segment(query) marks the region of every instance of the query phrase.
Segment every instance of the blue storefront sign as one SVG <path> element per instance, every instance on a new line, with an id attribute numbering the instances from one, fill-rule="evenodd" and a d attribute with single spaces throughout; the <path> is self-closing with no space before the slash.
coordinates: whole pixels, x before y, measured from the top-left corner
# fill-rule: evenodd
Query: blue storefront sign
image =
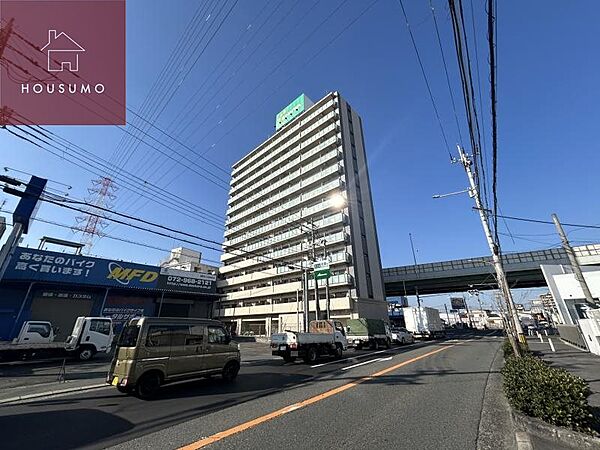
<path id="1" fill-rule="evenodd" d="M 215 294 L 216 290 L 216 276 L 209 274 L 202 274 L 191 272 L 174 271 L 154 266 L 91 257 L 79 255 L 24 248 L 17 248 L 9 264 L 4 276 L 4 280 L 16 280 L 70 284 L 81 284 L 104 287 L 162 290 L 176 292 L 199 293 Z"/>

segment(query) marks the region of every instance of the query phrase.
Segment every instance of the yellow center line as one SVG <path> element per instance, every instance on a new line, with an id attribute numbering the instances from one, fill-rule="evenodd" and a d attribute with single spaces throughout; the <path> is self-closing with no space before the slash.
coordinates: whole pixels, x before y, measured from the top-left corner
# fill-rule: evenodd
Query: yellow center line
<path id="1" fill-rule="evenodd" d="M 194 450 L 202 448 L 236 434 L 255 427 L 261 424 L 291 412 L 321 401 L 350 389 L 360 384 L 381 376 L 415 362 L 446 350 L 461 344 L 457 343 L 431 351 L 422 355 L 409 359 L 372 374 L 309 398 L 256 418 L 199 440 L 180 448 L 179 450 Z M 463 343 L 471 341 L 469 340 L 461 342 Z"/>

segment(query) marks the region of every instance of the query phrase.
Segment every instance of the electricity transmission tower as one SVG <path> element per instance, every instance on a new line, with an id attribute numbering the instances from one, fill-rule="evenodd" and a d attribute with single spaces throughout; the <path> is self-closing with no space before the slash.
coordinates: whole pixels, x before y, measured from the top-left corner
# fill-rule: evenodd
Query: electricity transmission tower
<path id="1" fill-rule="evenodd" d="M 88 190 L 89 195 L 85 200 L 90 205 L 87 209 L 87 212 L 80 216 L 76 217 L 77 226 L 73 227 L 73 231 L 82 233 L 80 242 L 84 245 L 83 253 L 90 254 L 92 248 L 97 239 L 103 235 L 102 231 L 108 224 L 105 218 L 109 214 L 97 208 L 110 209 L 116 197 L 115 193 L 117 188 L 113 180 L 108 177 L 102 177 L 92 181 L 92 185 Z"/>

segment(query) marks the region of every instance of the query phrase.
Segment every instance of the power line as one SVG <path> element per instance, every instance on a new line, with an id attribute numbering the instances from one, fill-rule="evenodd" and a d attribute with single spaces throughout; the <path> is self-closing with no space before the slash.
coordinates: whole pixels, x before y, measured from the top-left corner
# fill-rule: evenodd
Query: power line
<path id="1" fill-rule="evenodd" d="M 224 174 L 229 175 L 229 171 L 219 166 L 202 155 L 173 136 L 163 130 L 139 114 L 129 106 L 124 105 L 129 113 L 135 116 L 163 135 L 168 137 L 179 145 L 198 157 L 213 168 L 218 170 Z M 182 155 L 177 152 L 170 146 L 169 146 L 135 125 L 129 122 L 129 126 L 166 148 L 169 152 L 173 152 L 180 156 Z M 149 147 L 154 149 L 173 159 L 169 154 L 162 151 L 141 138 L 130 131 L 125 127 L 113 125 L 118 129 L 136 139 L 141 140 Z M 26 42 L 30 46 L 38 52 L 42 53 L 39 47 L 17 32 L 14 32 L 15 35 Z M 4 61 L 14 66 L 26 74 L 31 76 L 32 74 L 6 58 L 3 58 Z M 71 97 L 69 98 L 101 118 L 106 119 L 106 117 L 87 107 Z M 39 69 L 47 73 L 37 62 L 32 59 L 27 57 L 29 61 Z M 208 174 L 227 184 L 228 182 L 207 171 Z M 86 81 L 77 74 L 69 71 L 69 74 Z M 215 183 L 212 179 L 207 178 L 206 175 L 198 174 L 209 181 Z M 116 104 L 123 105 L 119 101 L 109 96 Z M 106 107 L 95 102 L 103 109 L 111 113 Z M 60 81 L 64 81 L 52 74 L 50 75 L 56 78 Z M 194 162 L 184 157 L 185 161 Z M 40 81 L 45 81 L 38 78 L 36 79 Z M 205 171 L 207 169 L 200 167 Z"/>
<path id="2" fill-rule="evenodd" d="M 469 43 L 466 30 L 463 8 L 462 4 L 462 0 L 458 0 L 460 14 L 460 18 L 464 40 L 465 52 L 467 60 L 466 66 L 468 77 L 468 85 L 470 92 L 472 110 L 475 121 L 476 141 L 476 145 L 473 150 L 475 158 L 475 170 L 477 173 L 478 185 L 480 176 L 481 177 L 483 188 L 483 193 L 484 203 L 486 206 L 489 201 L 487 190 L 486 171 L 482 150 L 480 129 L 479 124 L 480 120 L 477 113 L 476 100 L 474 89 L 472 73 L 472 67 L 470 57 Z"/>
<path id="3" fill-rule="evenodd" d="M 63 153 L 62 155 L 39 144 L 39 143 L 17 133 L 6 127 L 5 130 L 17 137 L 30 143 L 64 160 L 64 156 L 65 150 L 71 158 L 68 162 L 89 172 L 97 176 L 102 176 L 108 166 L 109 168 L 111 163 L 106 163 L 92 161 L 88 161 L 86 157 L 82 157 L 77 153 L 71 154 L 66 149 L 57 146 L 38 138 L 39 141 Z M 121 180 L 125 187 L 129 185 L 128 189 L 158 204 L 169 208 L 179 213 L 198 221 L 219 229 L 223 229 L 222 223 L 218 225 L 210 221 L 216 220 L 209 217 L 202 217 L 190 214 L 189 209 L 185 210 L 185 205 L 179 205 L 167 196 L 164 200 L 159 198 L 162 192 L 158 190 L 155 192 L 149 192 L 143 189 L 146 185 L 154 187 L 153 185 L 143 180 L 142 187 L 137 187 L 130 181 L 126 179 Z M 18 130 L 31 136 L 32 134 L 22 129 L 17 127 Z M 79 163 L 74 161 L 73 159 L 81 162 Z"/>
<path id="4" fill-rule="evenodd" d="M 141 242 L 119 237 L 118 236 L 103 234 L 103 237 L 108 239 L 130 244 L 154 250 L 162 251 L 168 253 L 172 250 L 170 249 L 160 247 L 146 243 Z M 74 228 L 67 224 L 62 223 L 46 219 L 41 218 L 37 216 L 31 220 L 42 223 L 62 228 L 69 229 Z M 202 258 L 202 261 L 205 261 L 218 264 L 221 264 L 220 261 L 214 260 L 207 258 Z M 6 226 L 13 226 L 13 224 L 7 223 Z M 0 209 L 0 212 L 7 212 L 4 210 Z"/>
<path id="5" fill-rule="evenodd" d="M 450 96 L 452 106 L 456 123 L 459 139 L 462 144 L 463 140 L 456 107 L 453 91 L 450 80 L 447 65 L 439 31 L 438 25 L 433 5 L 432 0 L 429 0 L 431 10 L 433 18 L 436 34 L 438 45 L 440 49 L 441 56 L 444 68 L 445 75 Z"/>
<path id="6" fill-rule="evenodd" d="M 214 173 L 210 172 L 205 168 L 201 166 L 197 166 L 194 161 L 178 152 L 174 149 L 166 144 L 158 140 L 153 136 L 130 124 L 133 128 L 141 131 L 144 135 L 148 136 L 153 140 L 162 146 L 163 146 L 169 151 L 165 151 L 147 142 L 144 142 L 147 146 L 157 151 L 170 159 L 177 161 L 170 153 L 174 153 L 184 159 L 188 161 L 191 165 L 183 165 L 189 170 L 197 174 L 201 177 L 218 187 L 224 190 L 228 190 L 228 182 L 221 178 L 217 177 Z M 107 119 L 105 117 L 81 103 L 71 96 L 68 96 L 68 98 L 86 109 L 102 118 Z M 6 62 L 14 66 L 26 74 L 31 74 L 28 70 L 21 67 L 8 59 L 5 59 Z M 117 128 L 130 135 L 134 136 L 135 135 L 124 127 L 117 127 Z M 47 133 L 57 136 L 59 136 L 44 128 L 40 127 Z M 206 174 L 199 171 L 195 168 L 197 167 L 206 172 Z M 43 80 L 37 77 L 34 78 L 42 83 Z M 57 78 L 60 82 L 65 80 Z M 208 175 L 214 177 L 214 179 L 207 176 Z M 26 125 L 22 121 L 21 125 Z M 107 109 L 104 106 L 100 105 L 105 109 Z"/>
<path id="7" fill-rule="evenodd" d="M 219 252 L 234 250 L 247 255 L 252 255 L 257 262 L 270 262 L 276 265 L 298 268 L 298 266 L 285 262 L 279 263 L 278 258 L 274 258 L 251 251 L 232 245 L 224 246 L 219 242 L 182 231 L 124 213 L 119 212 L 84 202 L 74 201 L 65 198 L 60 201 L 50 198 L 42 196 L 40 200 L 71 210 L 85 213 L 91 216 L 101 217 L 107 220 L 134 228 L 140 230 L 179 240 Z M 96 213 L 69 205 L 70 204 L 79 204 L 118 216 L 132 220 L 164 230 L 211 244 L 215 244 L 224 248 L 222 249 L 215 248 L 204 244 L 197 243 L 181 238 L 166 234 L 160 231 L 152 230 L 109 216 Z M 264 258 L 262 261 L 257 258 Z"/>
<path id="8" fill-rule="evenodd" d="M 453 159 L 443 126 L 441 120 L 436 103 L 422 62 L 421 57 L 416 44 L 410 25 L 407 14 L 404 7 L 402 0 L 398 0 L 402 10 L 405 20 L 406 24 L 417 59 L 427 88 L 440 129 L 450 160 Z"/>
<path id="9" fill-rule="evenodd" d="M 207 106 L 223 90 L 239 71 L 243 67 L 252 59 L 255 53 L 263 48 L 268 39 L 270 34 L 264 36 L 264 37 L 237 67 L 223 83 L 220 88 L 215 90 L 212 95 L 206 102 Z M 207 114 L 202 120 L 197 123 L 196 129 L 187 135 L 185 139 L 191 139 L 196 133 L 219 109 L 221 105 L 226 104 L 240 86 L 247 80 L 242 76 L 239 80 L 227 94 L 219 100 L 212 113 Z M 201 137 L 197 142 L 196 146 L 198 146 L 232 113 L 238 109 L 245 100 L 240 101 L 220 120 Z M 251 70 L 255 70 L 261 67 L 261 63 L 269 58 L 274 51 L 281 47 L 280 42 L 275 40 L 271 49 L 261 57 L 254 57 L 255 64 Z M 311 11 L 312 8 L 307 8 L 303 15 L 295 21 L 296 25 L 288 34 L 294 35 L 293 31 L 302 24 L 306 23 L 305 18 Z M 292 3 L 292 6 L 274 25 L 271 31 L 272 34 L 290 14 L 296 5 Z M 252 89 L 251 93 L 254 93 L 257 89 L 263 83 L 276 71 L 277 67 L 272 72 L 265 75 L 261 81 Z M 189 127 L 194 120 L 200 116 L 204 109 L 200 109 L 194 115 L 182 130 L 183 131 Z M 300 47 L 296 47 L 295 49 L 287 53 L 287 57 L 293 55 Z M 205 154 L 211 149 L 209 147 L 202 152 Z M 311 35 L 321 26 L 317 26 L 310 35 Z M 277 8 L 275 8 L 271 15 L 275 12 Z M 278 2 L 278 7 L 282 4 Z"/>
<path id="10" fill-rule="evenodd" d="M 457 60 L 459 69 L 465 109 L 469 132 L 470 143 L 474 157 L 474 168 L 475 182 L 478 187 L 481 185 L 480 178 L 481 172 L 479 167 L 481 160 L 481 156 L 479 151 L 480 145 L 480 137 L 474 100 L 474 91 L 472 81 L 470 65 L 470 59 L 468 55 L 468 44 L 466 40 L 464 21 L 462 17 L 462 5 L 459 10 L 460 16 L 457 12 L 454 0 L 449 0 L 449 7 L 452 20 L 453 31 Z M 484 196 L 480 197 L 487 208 L 487 198 L 485 184 L 484 185 Z"/>
<path id="11" fill-rule="evenodd" d="M 222 226 L 221 222 L 216 222 L 221 218 L 218 214 L 184 200 L 180 197 L 162 190 L 158 187 L 132 174 L 131 175 L 132 181 L 128 178 L 124 178 L 118 177 L 125 186 L 129 185 L 128 189 L 154 201 L 157 203 L 168 207 L 204 223 L 213 223 L 214 226 Z M 102 176 L 103 171 L 114 166 L 100 158 L 96 157 L 98 161 L 90 160 L 79 152 L 72 150 L 71 154 L 68 149 L 57 146 L 38 137 L 27 131 L 17 127 L 18 130 L 59 151 L 63 152 L 62 156 L 36 143 L 35 145 L 63 159 L 65 152 L 71 157 L 82 162 L 84 165 L 76 163 L 70 159 L 69 162 L 97 176 Z M 189 216 L 189 207 L 200 212 L 200 214 L 208 214 L 208 216 Z M 154 192 L 151 192 L 152 197 L 148 197 L 144 194 L 149 193 L 148 188 L 155 188 Z M 157 197 L 163 197 L 165 201 L 171 202 L 167 204 L 160 201 Z M 13 132 L 6 128 L 12 134 L 18 137 L 23 138 L 23 137 Z M 100 172 L 95 172 L 89 168 L 90 165 Z M 84 152 L 95 157 L 94 154 L 83 149 Z M 140 187 L 136 186 L 139 182 Z M 181 208 L 185 208 L 182 212 Z"/>
<path id="12" fill-rule="evenodd" d="M 158 107 L 158 102 L 153 100 L 159 93 L 164 94 L 166 91 L 165 87 L 170 80 L 171 82 L 179 71 L 173 69 L 181 56 L 185 47 L 195 39 L 196 30 L 193 30 L 193 26 L 197 19 L 204 16 L 207 13 L 208 9 L 203 10 L 203 6 L 208 6 L 209 2 L 199 3 L 196 10 L 169 56 L 161 71 L 155 80 L 139 109 L 139 113 L 152 119 L 154 112 Z M 129 135 L 122 135 L 121 139 L 113 152 L 111 159 L 116 161 L 120 150 L 124 156 L 126 148 L 132 140 Z M 197 31 L 199 32 L 201 28 L 200 26 Z"/>
<path id="13" fill-rule="evenodd" d="M 205 110 L 210 101 L 219 93 L 240 68 L 238 67 L 230 76 L 222 87 L 214 90 L 212 97 L 208 100 L 204 101 L 204 106 L 192 117 L 188 118 L 186 126 L 177 131 L 185 121 L 179 121 L 175 127 L 172 127 L 181 116 L 186 114 L 186 109 L 196 97 L 196 100 L 189 110 L 187 114 L 192 114 L 193 110 L 203 98 L 200 94 L 210 77 L 206 77 L 204 81 L 190 97 L 187 103 L 172 120 L 167 127 L 173 133 L 177 132 L 179 135 L 191 125 L 200 112 Z M 217 73 L 212 83 L 207 86 L 208 92 L 221 78 L 221 77 L 246 47 L 247 44 L 244 45 L 223 69 L 219 75 Z M 225 52 L 223 57 L 214 69 L 216 71 L 227 58 L 244 36 L 249 29 L 249 24 L 229 50 Z M 249 39 L 250 43 L 252 40 L 276 12 L 283 3 L 278 3 L 271 11 L 260 25 L 253 36 Z M 163 170 L 156 182 L 158 183 L 167 176 L 178 166 L 174 162 L 168 169 Z M 283 15 L 282 20 L 286 18 L 299 3 L 294 3 L 289 11 Z M 168 187 L 179 176 L 176 174 L 163 186 Z M 270 6 L 267 2 L 265 6 L 253 20 L 254 21 Z M 132 207 L 138 200 L 134 199 L 129 202 L 128 208 Z M 255 52 L 270 35 L 266 35 L 262 42 L 254 49 Z M 147 173 L 155 165 L 151 163 L 148 167 L 144 169 Z M 271 31 L 271 32 L 281 23 L 281 19 Z M 196 128 L 200 128 L 202 124 L 196 124 Z M 144 167 L 150 160 L 144 162 Z M 184 139 L 187 141 L 191 135 Z M 246 60 L 254 53 L 253 51 Z"/>
<path id="14" fill-rule="evenodd" d="M 489 215 L 494 216 L 505 219 L 518 221 L 543 224 L 554 225 L 554 222 L 550 221 L 537 219 L 527 218 L 512 216 L 505 215 L 495 214 L 488 209 L 484 209 L 485 213 Z M 561 225 L 568 227 L 584 228 L 589 229 L 600 229 L 600 225 L 577 224 L 571 223 L 565 223 L 561 221 Z M 474 206 L 473 209 L 478 210 Z"/>
<path id="15" fill-rule="evenodd" d="M 326 24 L 346 3 L 342 1 L 320 22 L 316 25 L 294 49 L 287 53 L 285 57 L 250 91 L 238 102 L 234 108 L 224 115 L 222 119 L 216 123 L 213 127 L 208 130 L 203 137 L 199 140 L 197 146 L 201 142 L 224 121 L 241 105 L 261 86 L 266 82 L 268 78 L 276 72 L 299 50 L 304 47 L 304 44 L 312 38 L 318 30 Z M 255 110 L 250 111 L 255 114 Z M 207 153 L 208 149 L 203 153 Z"/>
<path id="16" fill-rule="evenodd" d="M 494 25 L 495 19 L 493 12 L 494 4 L 493 0 L 488 0 L 488 37 L 490 61 L 490 86 L 491 104 L 492 126 L 492 186 L 494 222 L 494 229 L 497 234 L 497 158 L 497 124 L 496 101 L 496 74 L 495 51 Z M 498 241 L 497 236 L 495 241 Z"/>
<path id="17" fill-rule="evenodd" d="M 171 91 L 159 112 L 155 116 L 155 120 L 163 113 L 169 103 L 173 98 L 185 80 L 189 75 L 199 60 L 213 40 L 235 7 L 239 0 L 235 0 L 223 18 L 205 44 L 200 52 L 196 56 L 191 65 L 187 69 L 176 85 Z M 200 47 L 202 40 L 210 30 L 210 26 L 200 39 L 192 51 L 194 52 Z M 123 163 L 124 166 L 140 144 L 137 144 L 130 153 L 127 159 Z M 227 2 L 222 2 L 219 10 L 216 15 L 218 16 L 225 7 Z"/>
<path id="18" fill-rule="evenodd" d="M 236 60 L 237 58 L 264 26 L 269 23 L 271 18 L 283 3 L 279 1 L 276 6 L 271 8 L 269 3 L 267 2 L 257 15 L 252 19 L 250 23 L 233 44 L 224 54 L 222 58 L 214 69 L 215 73 L 224 62 L 248 31 L 252 29 L 251 25 L 258 19 L 268 7 L 270 12 L 256 30 L 252 36 L 238 51 L 230 60 L 228 64 L 215 76 L 211 84 L 207 86 L 208 92 L 215 85 Z M 210 77 L 206 77 L 203 82 L 189 98 L 186 104 L 172 120 L 168 127 L 172 126 L 184 115 L 189 106 L 188 115 L 192 112 L 200 102 L 203 97 L 199 95 L 202 91 Z M 179 131 L 182 132 L 192 123 L 198 114 L 189 120 L 184 128 Z M 296 2 L 288 12 L 284 14 L 284 18 L 289 15 L 294 8 L 300 3 Z M 177 130 L 181 125 L 184 122 L 180 120 L 173 131 Z M 238 71 L 240 66 L 237 67 L 227 81 Z M 277 26 L 276 25 L 267 36 L 271 34 Z M 209 100 L 205 102 L 205 107 L 211 101 Z M 256 47 L 259 48 L 264 40 Z M 249 54 L 252 55 L 256 50 Z M 219 88 L 217 92 L 223 89 Z"/>
<path id="19" fill-rule="evenodd" d="M 150 249 L 162 251 L 167 253 L 171 251 L 171 249 L 164 248 L 149 244 L 103 233 L 103 237 L 108 239 L 130 244 Z M 67 229 L 72 229 L 70 225 L 42 218 L 36 216 L 36 217 L 31 220 Z M 203 257 L 202 261 L 214 263 L 220 265 L 222 262 L 212 259 Z M 272 273 L 264 270 L 259 270 L 257 273 L 271 274 Z M 168 236 L 171 239 L 181 241 L 178 237 Z M 196 245 L 205 248 L 201 245 L 190 242 L 185 243 Z M 230 266 L 235 267 L 244 268 L 231 263 Z M 7 212 L 7 211 L 0 208 L 0 212 Z M 7 222 L 6 226 L 11 226 L 13 225 Z"/>

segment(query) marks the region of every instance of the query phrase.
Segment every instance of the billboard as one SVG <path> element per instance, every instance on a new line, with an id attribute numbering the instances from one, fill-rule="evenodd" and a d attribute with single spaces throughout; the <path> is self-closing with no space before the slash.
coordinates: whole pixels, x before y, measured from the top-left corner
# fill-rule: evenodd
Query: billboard
<path id="1" fill-rule="evenodd" d="M 216 294 L 216 275 L 208 273 L 193 272 L 167 268 L 161 268 L 157 283 L 159 289 L 170 290 L 182 292 L 203 292 L 212 294 Z"/>
<path id="2" fill-rule="evenodd" d="M 450 297 L 451 307 L 453 310 L 466 309 L 465 299 L 461 297 Z"/>
<path id="3" fill-rule="evenodd" d="M 67 284 L 81 284 L 105 287 L 164 290 L 177 292 L 216 294 L 216 275 L 181 271 L 134 263 L 112 260 L 19 247 L 15 250 L 4 276 L 4 280 L 16 280 L 46 282 L 55 282 Z"/>
<path id="4" fill-rule="evenodd" d="M 307 109 L 314 104 L 305 94 L 302 94 L 292 101 L 292 102 L 276 115 L 276 120 L 275 129 L 278 130 L 303 112 Z"/>

